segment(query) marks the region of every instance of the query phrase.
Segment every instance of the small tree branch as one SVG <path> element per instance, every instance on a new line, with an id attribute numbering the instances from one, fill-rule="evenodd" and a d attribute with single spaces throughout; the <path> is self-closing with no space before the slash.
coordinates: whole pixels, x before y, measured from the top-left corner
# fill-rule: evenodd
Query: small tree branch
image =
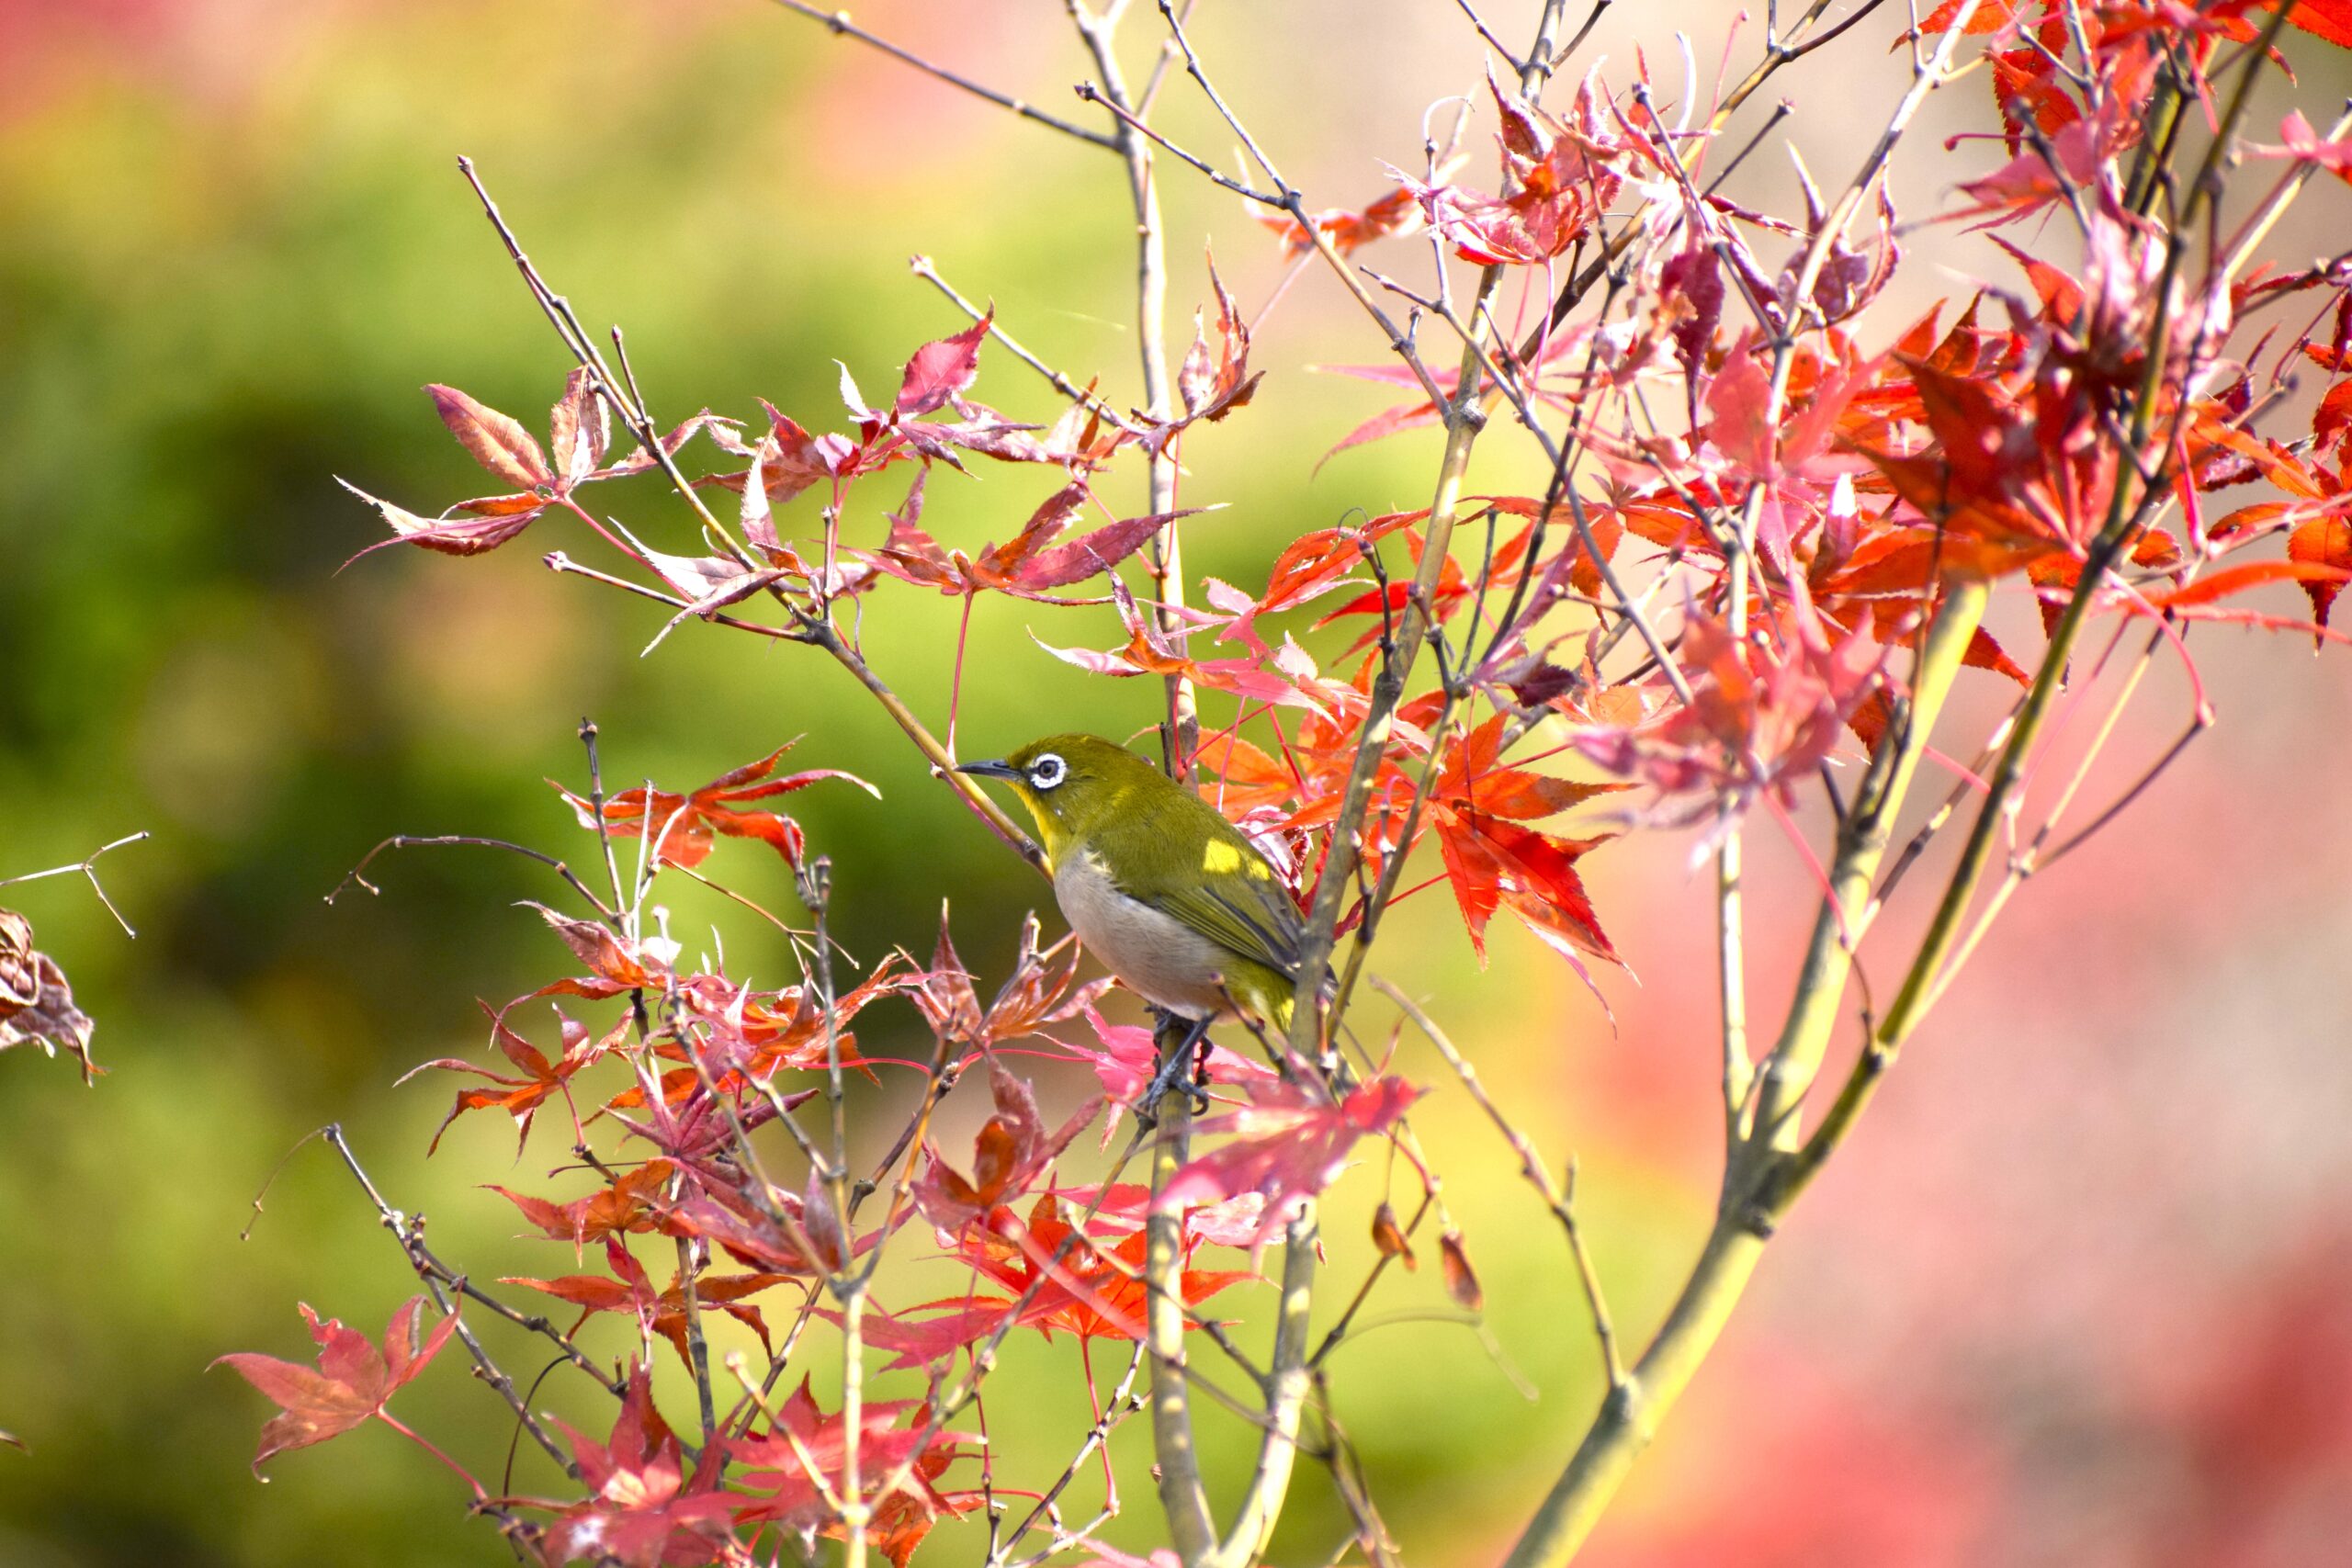
<path id="1" fill-rule="evenodd" d="M 1475 1067 L 1423 1008 L 1391 984 L 1375 976 L 1371 983 L 1399 1008 L 1438 1051 L 1520 1160 L 1522 1174 L 1563 1229 L 1591 1318 L 1607 1388 L 1613 1393 L 1625 1386 L 1627 1378 L 1600 1278 L 1584 1241 L 1574 1207 L 1576 1163 L 1571 1161 L 1566 1187 L 1555 1186 L 1532 1140 L 1506 1115 L 1488 1092 Z"/>
<path id="2" fill-rule="evenodd" d="M 339 1123 L 328 1123 L 321 1134 L 334 1148 L 378 1212 L 382 1224 L 395 1235 L 439 1311 L 454 1320 L 456 1334 L 472 1359 L 478 1376 L 502 1395 L 524 1427 L 557 1464 L 576 1483 L 582 1477 L 579 1466 L 531 1413 L 512 1381 L 499 1367 L 457 1309 L 444 1283 L 453 1278 L 424 1249 L 417 1220 L 395 1210 L 387 1202 L 355 1155 Z M 571 1359 L 584 1366 L 584 1359 L 564 1341 Z M 614 1385 L 597 1374 L 609 1390 Z"/>
<path id="3" fill-rule="evenodd" d="M 1067 121 L 1019 98 L 989 87 L 948 68 L 934 63 L 854 24 L 846 9 L 827 10 L 801 0 L 772 0 L 775 5 L 825 25 L 834 35 L 850 37 L 939 81 L 1087 144 L 1108 151 L 1119 150 L 1113 137 Z"/>
<path id="4" fill-rule="evenodd" d="M 153 835 L 149 830 L 142 829 L 100 846 L 81 861 L 36 872 L 0 879 L 0 888 L 80 872 L 86 877 L 97 900 L 117 921 L 130 939 L 136 940 L 137 931 L 123 916 L 105 890 L 96 869 L 97 860 L 110 851 L 147 840 Z"/>
<path id="5" fill-rule="evenodd" d="M 348 887 L 356 886 L 372 896 L 380 896 L 380 888 L 364 874 L 371 863 L 383 852 L 415 847 L 483 847 L 514 853 L 551 868 L 608 923 L 617 922 L 619 915 L 587 886 L 562 859 L 508 840 L 469 835 L 396 835 L 381 840 L 366 854 L 322 899 L 331 906 Z"/>

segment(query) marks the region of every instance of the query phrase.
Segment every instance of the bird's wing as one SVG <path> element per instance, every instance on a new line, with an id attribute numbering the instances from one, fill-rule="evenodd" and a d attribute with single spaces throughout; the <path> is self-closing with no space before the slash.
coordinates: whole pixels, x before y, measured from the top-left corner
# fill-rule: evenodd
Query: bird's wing
<path id="1" fill-rule="evenodd" d="M 1233 878 L 1221 887 L 1202 886 L 1159 889 L 1143 900 L 1226 950 L 1285 976 L 1296 974 L 1304 931 L 1301 917 L 1279 886 L 1269 880 Z"/>

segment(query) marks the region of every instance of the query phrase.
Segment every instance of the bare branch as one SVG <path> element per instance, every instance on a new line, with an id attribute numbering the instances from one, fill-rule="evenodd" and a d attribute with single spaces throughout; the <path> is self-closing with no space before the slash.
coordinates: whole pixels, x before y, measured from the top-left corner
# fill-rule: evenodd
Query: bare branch
<path id="1" fill-rule="evenodd" d="M 1087 144 L 1110 151 L 1118 150 L 1114 138 L 1060 118 L 1019 98 L 999 91 L 927 60 L 854 24 L 846 9 L 828 11 L 800 0 L 772 0 L 784 8 L 823 24 L 837 36 L 847 36 L 942 82 Z"/>
<path id="2" fill-rule="evenodd" d="M 80 872 L 86 877 L 97 900 L 117 921 L 130 939 L 135 940 L 138 932 L 122 915 L 105 890 L 96 869 L 97 860 L 110 851 L 147 840 L 153 835 L 149 830 L 142 829 L 99 846 L 81 861 L 36 872 L 0 879 L 0 888 Z"/>

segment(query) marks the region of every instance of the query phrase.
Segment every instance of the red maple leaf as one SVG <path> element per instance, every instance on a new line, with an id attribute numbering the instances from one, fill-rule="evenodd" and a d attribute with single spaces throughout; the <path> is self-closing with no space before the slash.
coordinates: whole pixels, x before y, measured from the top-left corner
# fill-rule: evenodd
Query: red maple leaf
<path id="1" fill-rule="evenodd" d="M 1307 215 L 1314 231 L 1327 238 L 1342 257 L 1374 240 L 1413 234 L 1422 227 L 1424 214 L 1415 187 L 1401 183 L 1362 209 L 1329 209 Z M 1308 230 L 1291 215 L 1270 216 L 1258 203 L 1246 204 L 1253 220 L 1278 235 L 1286 256 L 1301 256 L 1316 248 Z M 1459 158 L 1440 165 L 1431 177 L 1431 184 L 1442 184 L 1459 168 Z"/>
<path id="2" fill-rule="evenodd" d="M 891 529 L 884 546 L 867 558 L 878 570 L 915 585 L 934 587 L 944 595 L 969 597 L 986 590 L 1055 604 L 1068 603 L 1046 591 L 1072 586 L 1110 569 L 1143 547 L 1169 524 L 1202 509 L 1187 509 L 1115 520 L 1066 542 L 1057 543 L 1093 497 L 1083 481 L 1073 481 L 1046 499 L 1018 534 L 1003 544 L 986 547 L 977 558 L 944 547 L 920 525 L 927 475 L 918 475 L 899 513 L 890 515 Z"/>
<path id="3" fill-rule="evenodd" d="M 1148 621 L 1125 585 L 1114 577 L 1109 584 L 1129 639 L 1125 648 L 1106 652 L 1057 647 L 1033 637 L 1045 650 L 1066 662 L 1097 674 L 1124 678 L 1144 675 L 1182 675 L 1198 685 L 1270 705 L 1317 709 L 1331 696 L 1306 652 L 1288 641 L 1279 654 L 1268 651 L 1225 659 L 1199 659 L 1186 652 L 1183 644 L 1201 628 L 1234 623 L 1200 612 L 1182 612 L 1192 625 L 1170 634 Z"/>
<path id="4" fill-rule="evenodd" d="M 992 1055 L 987 1060 L 996 1111 L 977 1134 L 972 1174 L 967 1178 L 945 1163 L 935 1148 L 926 1146 L 926 1168 L 912 1188 L 918 1209 L 944 1237 L 983 1220 L 1010 1198 L 1020 1196 L 1100 1112 L 1104 1103 L 1100 1096 L 1087 1101 L 1061 1127 L 1049 1133 L 1042 1121 L 1033 1089 Z"/>
<path id="5" fill-rule="evenodd" d="M 421 1294 L 405 1303 L 391 1317 L 381 1350 L 365 1336 L 332 1318 L 322 1323 L 306 1303 L 299 1308 L 321 1350 L 316 1368 L 257 1353 L 234 1353 L 218 1358 L 211 1365 L 228 1364 L 282 1409 L 264 1426 L 253 1465 L 255 1471 L 277 1453 L 322 1443 L 377 1417 L 413 1438 L 413 1435 L 383 1408 L 392 1394 L 420 1373 L 444 1345 L 458 1324 L 454 1314 L 438 1318 L 428 1329 L 419 1325 L 428 1299 Z"/>
<path id="6" fill-rule="evenodd" d="M 1163 1187 L 1155 1206 L 1172 1213 L 1195 1205 L 1219 1203 L 1249 1192 L 1261 1195 L 1264 1203 L 1251 1247 L 1259 1250 L 1289 1219 L 1297 1201 L 1319 1193 L 1338 1177 L 1357 1140 L 1391 1128 L 1420 1091 L 1397 1077 L 1385 1076 L 1360 1085 L 1338 1100 L 1318 1083 L 1272 1081 L 1250 1085 L 1242 1108 L 1200 1122 L 1194 1131 L 1201 1135 L 1226 1134 L 1227 1142 L 1182 1166 Z"/>
<path id="7" fill-rule="evenodd" d="M 1106 1147 L 1117 1125 L 1120 1111 L 1136 1103 L 1159 1066 L 1159 1051 L 1154 1030 L 1141 1025 L 1111 1025 L 1089 998 L 1082 1009 L 1099 1044 L 1094 1049 L 1055 1039 L 1050 1042 L 1061 1053 L 1087 1064 L 1096 1075 L 1112 1112 L 1104 1126 L 1102 1141 Z M 1271 1077 L 1273 1069 L 1219 1045 L 1208 1046 L 1205 1071 L 1208 1083 L 1222 1084 Z"/>
<path id="8" fill-rule="evenodd" d="M 1219 423 L 1228 412 L 1250 402 L 1262 376 L 1247 369 L 1250 337 L 1250 325 L 1218 276 L 1211 254 L 1206 265 L 1217 308 L 1218 349 L 1213 361 L 1198 312 L 1194 340 L 1178 371 L 1178 391 L 1186 411 L 1183 416 L 1148 432 L 1144 438 L 1145 450 L 1158 453 L 1172 434 L 1195 422 Z"/>
<path id="9" fill-rule="evenodd" d="M 1110 983 L 1107 979 L 1074 986 L 1081 953 L 1069 936 L 1048 946 L 1040 946 L 1041 930 L 1034 911 L 1024 919 L 1013 970 L 987 1008 L 980 1005 L 971 975 L 954 947 L 944 908 L 930 970 L 910 976 L 906 991 L 936 1036 L 982 1052 L 998 1043 L 1027 1038 L 1091 1007 Z"/>
<path id="10" fill-rule="evenodd" d="M 601 467 L 610 440 L 609 411 L 594 389 L 594 373 L 583 367 L 572 369 L 549 417 L 553 460 L 520 423 L 451 387 L 433 383 L 425 388 L 443 421 L 469 454 L 509 491 L 458 502 L 451 510 L 469 514 L 465 520 L 423 518 L 342 482 L 354 493 L 376 507 L 395 536 L 382 544 L 409 543 L 441 553 L 462 556 L 483 553 L 514 538 L 551 503 L 569 495 L 577 485 L 620 471 Z M 673 437 L 681 444 L 693 426 L 691 423 Z"/>
<path id="11" fill-rule="evenodd" d="M 1563 839 L 1522 826 L 1525 820 L 1547 817 L 1625 785 L 1582 784 L 1504 766 L 1497 760 L 1506 719 L 1498 713 L 1450 750 L 1430 795 L 1442 858 L 1475 948 L 1484 962 L 1486 928 L 1497 910 L 1507 908 L 1591 984 L 1579 954 L 1622 963 L 1603 931 L 1575 864 L 1607 839 Z"/>
<path id="12" fill-rule="evenodd" d="M 2312 575 L 2302 578 L 2302 585 L 2312 602 L 2314 621 L 2323 628 L 2328 625 L 2333 604 L 2343 590 L 2346 576 L 2352 575 L 2352 525 L 2342 514 L 2313 517 L 2297 525 L 2288 540 L 2289 561 L 2315 568 L 2335 575 Z"/>
<path id="13" fill-rule="evenodd" d="M 797 742 L 793 740 L 754 761 L 738 767 L 684 795 L 639 785 L 606 798 L 601 816 L 607 833 L 625 840 L 657 833 L 656 861 L 691 870 L 703 863 L 719 835 L 760 840 L 773 846 L 794 868 L 799 865 L 804 847 L 803 832 L 791 818 L 772 811 L 741 809 L 746 805 L 794 793 L 822 780 L 838 779 L 855 784 L 878 799 L 879 790 L 856 775 L 835 769 L 817 769 L 771 778 L 780 758 Z M 594 803 L 556 786 L 585 829 L 595 830 L 600 819 Z"/>
<path id="14" fill-rule="evenodd" d="M 662 1336 L 691 1366 L 684 1277 L 674 1277 L 669 1287 L 655 1292 L 649 1275 L 616 1235 L 607 1235 L 604 1243 L 613 1276 L 578 1275 L 545 1280 L 528 1277 L 503 1277 L 500 1282 L 537 1290 L 583 1309 L 572 1333 L 597 1313 L 633 1314 L 644 1334 Z M 788 1280 L 789 1274 L 757 1272 L 740 1276 L 699 1277 L 695 1281 L 697 1309 L 721 1311 L 756 1332 L 764 1345 L 769 1342 L 765 1324 L 757 1308 L 741 1304 L 744 1299 Z"/>
<path id="15" fill-rule="evenodd" d="M 2337 46 L 2352 48 L 2352 0 L 2301 0 L 2289 15 L 2289 20 L 2297 27 Z"/>
<path id="16" fill-rule="evenodd" d="M 543 1561 L 552 1568 L 583 1558 L 616 1568 L 650 1568 L 711 1562 L 733 1541 L 728 1520 L 740 1498 L 718 1488 L 719 1465 L 705 1461 L 690 1485 L 684 1482 L 682 1448 L 652 1402 L 649 1369 L 640 1361 L 632 1366 L 622 1404 L 607 1441 L 600 1443 L 558 1417 L 553 1420 L 570 1440 L 590 1496 L 568 1506 L 535 1503 L 556 1513 L 537 1545 Z"/>
<path id="17" fill-rule="evenodd" d="M 577 1254 L 587 1243 L 620 1234 L 647 1232 L 654 1229 L 654 1206 L 678 1168 L 667 1159 L 653 1159 L 618 1175 L 605 1188 L 579 1199 L 560 1203 L 490 1183 L 488 1188 L 511 1201 L 529 1222 L 552 1239 L 571 1241 Z"/>
<path id="18" fill-rule="evenodd" d="M 429 1145 L 428 1154 L 434 1152 L 446 1130 L 460 1114 L 472 1110 L 496 1108 L 514 1116 L 518 1131 L 518 1155 L 527 1140 L 537 1111 L 551 1096 L 569 1093 L 570 1079 L 618 1044 L 628 1027 L 626 1019 L 602 1038 L 594 1037 L 584 1025 L 558 1013 L 563 1047 L 554 1061 L 504 1022 L 503 1014 L 492 1012 L 492 1042 L 522 1075 L 516 1077 L 503 1075 L 460 1058 L 440 1058 L 420 1064 L 396 1081 L 401 1084 L 425 1070 L 448 1070 L 488 1079 L 488 1087 L 461 1089 Z"/>
<path id="19" fill-rule="evenodd" d="M 867 1320 L 870 1342 L 891 1354 L 891 1367 L 926 1366 L 1005 1332 L 1007 1325 L 1032 1328 L 1050 1339 L 1057 1331 L 1085 1338 L 1140 1339 L 1145 1332 L 1148 1292 L 1143 1278 L 1149 1240 L 1140 1223 L 1149 1190 L 1138 1186 L 1105 1192 L 1089 1233 L 1081 1236 L 1058 1211 L 1093 1196 L 1091 1189 L 1038 1194 L 1025 1223 L 1001 1210 L 988 1227 L 971 1227 L 958 1235 L 953 1256 L 1009 1293 L 1001 1296 L 968 1292 Z M 1228 1287 L 1257 1277 L 1248 1270 L 1203 1270 L 1182 1268 L 1178 1292 L 1188 1312 Z M 1204 1240 L 1246 1246 L 1255 1234 L 1255 1224 L 1240 1231 L 1217 1231 L 1194 1222 L 1204 1210 L 1187 1215 L 1183 1236 L 1184 1262 Z M 1114 1205 L 1135 1210 L 1133 1217 L 1111 1213 Z"/>

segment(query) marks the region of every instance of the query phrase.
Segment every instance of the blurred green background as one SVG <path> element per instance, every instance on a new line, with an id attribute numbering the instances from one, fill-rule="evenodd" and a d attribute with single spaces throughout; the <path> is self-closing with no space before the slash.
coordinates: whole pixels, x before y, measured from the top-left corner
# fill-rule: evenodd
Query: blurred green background
<path id="1" fill-rule="evenodd" d="M 448 381 L 538 428 L 567 363 L 456 175 L 471 155 L 553 283 L 595 325 L 617 320 L 664 423 L 767 396 L 813 429 L 838 424 L 835 359 L 878 397 L 909 350 L 961 321 L 903 265 L 917 252 L 1057 366 L 1132 387 L 1129 226 L 1115 164 L 1023 126 L 752 0 L 0 4 L 0 875 L 74 860 L 105 839 L 153 830 L 107 860 L 132 944 L 66 879 L 11 891 L 98 1021 L 97 1058 L 113 1071 L 86 1091 L 64 1065 L 0 1057 L 0 1564 L 385 1565 L 504 1560 L 447 1474 L 380 1427 L 280 1461 L 266 1488 L 244 1464 L 266 1406 L 211 1357 L 257 1348 L 300 1359 L 302 1300 L 374 1332 L 414 1287 L 391 1240 L 314 1143 L 293 1156 L 242 1245 L 254 1195 L 310 1130 L 338 1118 L 394 1202 L 476 1276 L 571 1271 L 479 1182 L 571 1193 L 553 1131 L 516 1162 L 503 1120 L 471 1117 L 424 1153 L 454 1085 L 391 1080 L 421 1059 L 482 1051 L 476 997 L 494 1003 L 567 970 L 565 956 L 516 901 L 562 890 L 539 867 L 473 850 L 413 851 L 376 867 L 384 894 L 320 897 L 391 832 L 492 834 L 577 854 L 578 830 L 542 780 L 582 781 L 575 726 L 602 725 L 608 778 L 690 785 L 800 734 L 799 766 L 845 767 L 880 786 L 882 804 L 841 786 L 793 797 L 838 870 L 842 936 L 860 957 L 929 949 L 941 900 L 986 989 L 1003 971 L 1020 913 L 1044 894 L 925 778 L 894 730 L 830 665 L 691 625 L 639 658 L 663 616 L 537 564 L 594 541 L 551 515 L 487 561 L 387 550 L 337 570 L 380 535 L 337 476 L 418 511 L 482 491 L 417 388 Z M 2340 1562 L 2352 1534 L 2351 705 L 2338 656 L 2218 637 L 2203 654 L 2225 709 L 2134 821 L 2031 889 L 1768 1267 L 1747 1312 L 1595 1548 L 1605 1565 Z M 1532 941 L 1498 930 L 1482 974 L 1449 908 L 1406 907 L 1386 969 L 1432 1000 L 1550 1152 L 1579 1153 L 1585 1207 L 1623 1329 L 1638 1337 L 1702 1234 L 1715 1176 L 1708 907 L 1686 842 L 1613 846 L 1587 863 L 1603 919 L 1640 976 L 1605 978 L 1615 1032 Z M 1458 1325 L 1430 1273 L 1395 1282 L 1334 1369 L 1341 1412 L 1411 1561 L 1491 1561 L 1597 1397 L 1580 1308 L 1556 1236 L 1459 1091 L 1408 1045 L 1402 1058 L 1489 1299 L 1487 1332 Z M 1317 202 L 1359 203 L 1419 163 L 1423 106 L 1478 82 L 1479 57 L 1450 6 L 1202 6 L 1225 81 Z M 1434 445 L 1426 436 L 1314 459 L 1382 400 L 1304 367 L 1378 357 L 1328 280 L 1305 278 L 1263 337 L 1257 404 L 1193 440 L 1186 500 L 1232 503 L 1190 536 L 1191 566 L 1251 582 L 1283 539 L 1350 510 L 1424 504 Z M 1070 724 L 1123 736 L 1151 720 L 1152 695 L 1046 657 L 1027 637 L 1110 647 L 1108 613 L 979 605 L 960 720 L 967 751 Z M 1091 68 L 1044 0 L 968 9 L 896 0 L 859 20 L 1050 107 Z M 1001 1376 L 990 1427 L 1013 1477 L 1057 1469 L 1085 1418 L 1068 1344 L 1023 1345 Z M 1868 39 L 1792 80 L 1793 134 L 1815 169 L 1844 168 L 1901 77 Z M 1282 271 L 1268 237 L 1225 197 L 1169 175 L 1174 304 L 1205 297 L 1204 240 L 1246 302 Z M 876 596 L 870 652 L 910 702 L 936 720 L 954 604 L 910 590 Z M 495 1483 L 508 1430 L 452 1357 L 401 1397 L 403 1415 Z M 1003 538 L 1049 487 L 1020 469 L 937 476 L 927 521 L 947 544 Z M 1595 48 L 1673 60 L 1676 24 L 1713 59 L 1725 8 L 1617 7 Z M 775 982 L 787 957 L 714 898 L 672 899 L 691 953 L 726 925 L 730 970 Z M 1935 233 L 1886 331 L 1996 265 L 1980 243 Z M 1325 1486 L 1305 1474 L 1276 1560 L 1320 1562 L 1340 1529 Z M 659 485 L 612 486 L 594 497 L 660 545 L 691 538 Z M 1331 1207 L 1338 1278 L 1364 1257 L 1377 1168 L 1353 1176 Z M 1056 412 L 1041 384 L 991 349 L 979 396 L 1034 418 Z M 1111 1539 L 1156 1540 L 1145 1443 L 1117 1443 L 1129 1510 Z M 735 886 L 782 906 L 778 868 L 729 844 L 713 863 Z M 861 1024 L 870 1051 L 928 1049 L 910 1010 L 880 1007 Z M 2181 705 L 2168 671 L 2121 752 L 2160 748 Z M 1783 993 L 1796 928 L 1767 930 L 1759 1005 Z M 1168 123 L 1193 145 L 1227 136 L 1171 86 Z M 1769 845 L 1757 874 L 1801 908 L 1806 874 Z M 1939 101 L 1932 133 L 1984 123 L 1980 89 Z M 877 537 L 895 478 L 859 494 L 851 537 Z M 1913 210 L 1929 209 L 1959 165 L 1923 151 Z M 967 1090 L 941 1131 L 956 1158 L 986 1109 Z M 1044 1072 L 1049 1111 L 1088 1091 L 1084 1075 Z M 945 1528 L 922 1562 L 976 1551 Z"/>

